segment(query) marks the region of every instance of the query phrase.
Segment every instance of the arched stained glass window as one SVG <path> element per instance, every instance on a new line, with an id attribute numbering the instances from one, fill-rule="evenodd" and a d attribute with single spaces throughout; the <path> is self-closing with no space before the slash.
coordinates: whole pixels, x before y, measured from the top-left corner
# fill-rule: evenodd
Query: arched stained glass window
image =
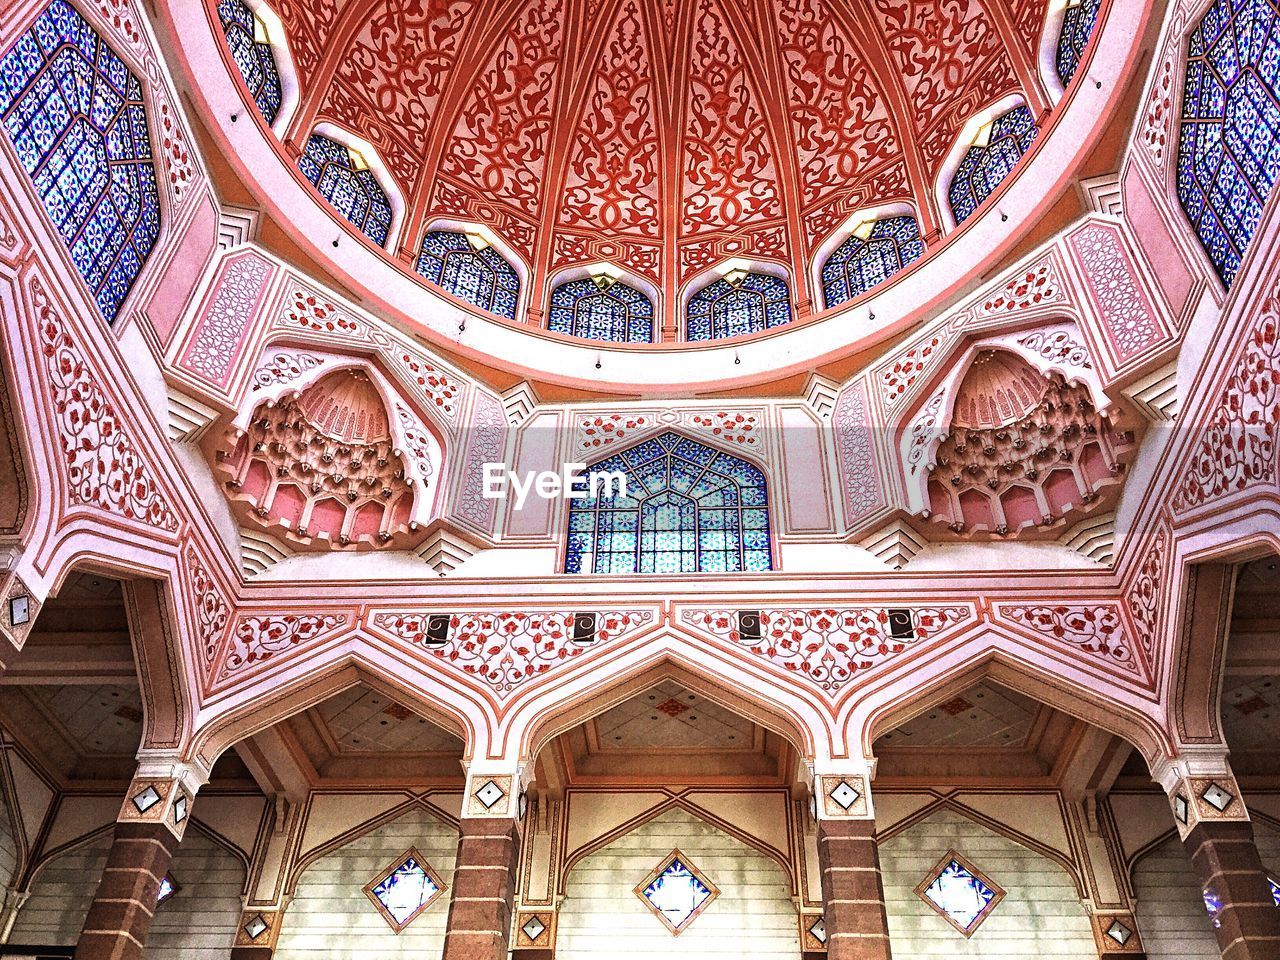
<path id="1" fill-rule="evenodd" d="M 1055 59 L 1057 74 L 1064 88 L 1069 85 L 1074 76 L 1097 21 L 1101 0 L 1068 0 L 1059 34 Z"/>
<path id="2" fill-rule="evenodd" d="M 693 295 L 687 306 L 686 340 L 703 341 L 727 338 L 757 332 L 786 324 L 792 319 L 788 285 L 784 280 L 768 274 L 737 272 L 708 284 Z"/>
<path id="3" fill-rule="evenodd" d="M 27 174 L 106 320 L 113 321 L 153 247 L 160 229 L 160 206 L 141 84 L 120 58 L 66 0 L 53 0 L 0 61 L 0 118 Z"/>
<path id="4" fill-rule="evenodd" d="M 569 281 L 556 286 L 551 295 L 548 328 L 552 331 L 592 340 L 626 343 L 649 343 L 653 341 L 653 304 L 647 295 L 621 282 L 611 282 L 607 277 Z"/>
<path id="5" fill-rule="evenodd" d="M 380 246 L 385 245 L 392 220 L 392 209 L 386 193 L 361 156 L 344 145 L 328 137 L 313 133 L 309 138 L 304 154 L 298 158 L 298 167 L 326 200 L 367 237 Z"/>
<path id="6" fill-rule="evenodd" d="M 455 231 L 433 231 L 426 234 L 416 265 L 417 272 L 450 293 L 470 303 L 499 316 L 514 320 L 519 294 L 520 281 L 516 272 L 497 250 L 483 242 L 473 243 L 467 234 Z"/>
<path id="7" fill-rule="evenodd" d="M 957 225 L 966 220 L 1009 174 L 1036 138 L 1038 129 L 1031 111 L 1023 104 L 1008 111 L 986 125 L 973 145 L 968 148 L 954 174 L 948 190 L 948 198 Z"/>
<path id="8" fill-rule="evenodd" d="M 913 216 L 894 216 L 866 223 L 832 252 L 822 266 L 820 276 L 826 308 L 832 308 L 851 300 L 885 280 L 921 256 L 925 249 L 917 221 Z"/>
<path id="9" fill-rule="evenodd" d="M 584 490 L 598 495 L 571 500 L 565 572 L 614 573 L 764 572 L 772 568 L 767 490 L 763 473 L 751 463 L 669 431 L 591 465 L 584 475 Z M 626 478 L 625 490 L 603 486 L 607 476 L 615 473 Z"/>
<path id="10" fill-rule="evenodd" d="M 282 85 L 276 61 L 262 21 L 242 0 L 219 0 L 217 9 L 226 42 L 241 75 L 262 116 L 269 125 L 275 122 L 282 105 Z"/>
<path id="11" fill-rule="evenodd" d="M 1223 283 L 1230 286 L 1259 221 L 1265 203 L 1280 174 L 1280 13 L 1273 0 L 1217 0 L 1192 32 L 1189 43 L 1178 157 L 1177 191 L 1181 203 Z"/>

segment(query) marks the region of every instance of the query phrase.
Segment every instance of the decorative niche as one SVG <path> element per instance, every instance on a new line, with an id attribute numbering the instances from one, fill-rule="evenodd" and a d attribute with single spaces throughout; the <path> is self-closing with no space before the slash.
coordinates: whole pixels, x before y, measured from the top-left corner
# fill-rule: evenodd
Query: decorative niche
<path id="1" fill-rule="evenodd" d="M 261 529 L 301 550 L 409 549 L 420 543 L 431 515 L 442 454 L 440 442 L 406 403 L 368 366 L 339 366 L 328 359 L 282 388 L 254 391 L 246 411 L 228 429 L 215 458 L 234 512 L 242 525 Z"/>

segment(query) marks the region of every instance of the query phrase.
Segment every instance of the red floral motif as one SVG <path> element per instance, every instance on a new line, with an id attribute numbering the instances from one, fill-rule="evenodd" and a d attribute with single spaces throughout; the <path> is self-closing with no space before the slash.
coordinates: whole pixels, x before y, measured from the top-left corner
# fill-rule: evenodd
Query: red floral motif
<path id="1" fill-rule="evenodd" d="M 687 118 L 684 139 L 683 233 L 690 235 L 723 230 L 782 216 L 775 164 L 758 95 L 717 0 L 698 0 L 688 77 Z"/>
<path id="2" fill-rule="evenodd" d="M 1120 607 L 1118 603 L 1102 602 L 1073 605 L 1037 605 L 1021 606 L 999 605 L 1000 612 L 1011 621 L 1038 635 L 1069 646 L 1147 680 L 1145 666 L 1139 662 L 1126 636 Z"/>
<path id="3" fill-rule="evenodd" d="M 993 30 L 983 5 L 975 0 L 874 0 L 873 8 L 882 28 L 894 64 L 900 72 L 909 107 L 920 125 L 916 135 L 930 179 L 934 177 L 964 123 L 978 108 L 1018 89 L 1018 83 L 997 31 Z"/>
<path id="4" fill-rule="evenodd" d="M 502 34 L 501 41 L 479 77 L 455 125 L 452 139 L 443 152 L 440 171 L 479 193 L 485 200 L 507 204 L 536 217 L 542 196 L 539 189 L 555 97 L 557 66 L 564 30 L 563 8 L 552 0 L 530 0 L 516 23 Z"/>
<path id="5" fill-rule="evenodd" d="M 1045 259 L 1037 265 L 1030 267 L 1010 280 L 999 293 L 984 302 L 979 314 L 994 315 L 1057 302 L 1063 299 L 1061 285 L 1058 280 L 1051 260 Z"/>
<path id="6" fill-rule="evenodd" d="M 907 391 L 928 365 L 930 358 L 942 342 L 940 337 L 935 336 L 924 342 L 912 347 L 881 374 L 885 390 L 884 399 L 886 407 L 892 407 Z"/>
<path id="7" fill-rule="evenodd" d="M 318 294 L 299 288 L 294 290 L 286 308 L 283 319 L 286 326 L 292 324 L 320 333 L 332 333 L 363 334 L 363 324 L 340 313 L 339 308 Z"/>
<path id="8" fill-rule="evenodd" d="M 430 403 L 452 420 L 456 412 L 456 403 L 462 389 L 460 385 L 423 357 L 402 350 L 397 357 L 418 385 L 425 393 Z"/>
<path id="9" fill-rule="evenodd" d="M 1142 137 L 1157 164 L 1163 163 L 1165 149 L 1168 144 L 1173 113 L 1174 67 L 1179 46 L 1183 41 L 1186 14 L 1180 10 L 1175 15 L 1167 33 L 1169 40 L 1159 66 L 1152 79 L 1151 89 L 1143 123 Z"/>
<path id="10" fill-rule="evenodd" d="M 559 219 L 562 226 L 591 228 L 606 234 L 633 232 L 652 239 L 658 236 L 658 194 L 656 162 L 660 152 L 655 130 L 651 60 L 637 0 L 624 0 L 594 73 L 594 81 L 574 137 Z"/>
<path id="11" fill-rule="evenodd" d="M 902 149 L 886 106 L 886 99 L 847 30 L 820 0 L 799 0 L 778 5 L 777 29 L 780 48 L 789 77 L 790 113 L 805 207 L 835 194 L 848 192 L 886 166 L 898 163 Z"/>
<path id="12" fill-rule="evenodd" d="M 189 574 L 200 649 L 207 665 L 211 664 L 217 655 L 219 643 L 229 619 L 230 609 L 223 594 L 201 560 L 198 551 L 188 543 L 184 554 Z"/>
<path id="13" fill-rule="evenodd" d="M 1241 356 L 1195 449 L 1173 502 L 1173 509 L 1179 513 L 1258 484 L 1276 485 L 1277 479 L 1277 431 L 1280 426 L 1280 338 L 1280 301 L 1273 295 L 1248 335 Z"/>
<path id="14" fill-rule="evenodd" d="M 622 440 L 638 431 L 646 429 L 655 425 L 652 418 L 644 415 L 629 415 L 614 413 L 581 418 L 578 427 L 578 448 L 584 450 L 601 448 L 615 441 Z"/>
<path id="15" fill-rule="evenodd" d="M 574 613 L 465 613 L 451 615 L 447 639 L 443 645 L 426 644 L 430 613 L 378 613 L 372 624 L 397 638 L 421 648 L 445 663 L 485 683 L 500 697 L 505 697 L 527 682 L 599 646 L 632 634 L 653 620 L 652 611 L 599 611 L 594 637 L 588 644 L 573 642 Z"/>
<path id="16" fill-rule="evenodd" d="M 271 614 L 273 615 L 240 617 L 232 635 L 231 648 L 222 667 L 220 678 L 224 680 L 251 667 L 330 635 L 348 622 L 346 615 Z"/>
<path id="17" fill-rule="evenodd" d="M 895 637 L 890 634 L 888 609 L 875 607 L 824 609 L 769 609 L 760 611 L 760 640 L 745 638 L 739 633 L 736 612 L 727 610 L 685 610 L 681 618 L 694 629 L 703 630 L 785 670 L 799 674 L 830 695 L 835 695 L 859 673 L 880 665 L 918 644 L 973 619 L 972 609 L 964 606 L 912 608 L 913 630 L 909 636 Z"/>
<path id="18" fill-rule="evenodd" d="M 32 292 L 39 322 L 41 345 L 58 429 L 70 503 L 94 507 L 171 532 L 178 530 L 180 522 L 161 491 L 146 461 L 99 384 L 99 377 L 90 367 L 57 313 L 41 281 L 32 281 Z"/>
<path id="19" fill-rule="evenodd" d="M 1085 369 L 1093 369 L 1087 348 L 1073 338 L 1072 332 L 1066 329 L 1035 330 L 1017 341 L 1019 345 L 1035 353 L 1050 363 Z"/>
<path id="20" fill-rule="evenodd" d="M 1153 656 L 1159 622 L 1160 596 L 1165 573 L 1165 562 L 1170 538 L 1167 529 L 1161 528 L 1148 549 L 1143 552 L 1141 564 L 1127 593 L 1127 601 L 1138 640 L 1149 659 Z"/>
<path id="21" fill-rule="evenodd" d="M 433 474 L 432 451 L 432 443 L 429 434 L 413 414 L 398 404 L 396 410 L 406 444 L 407 462 L 412 465 L 419 481 L 425 485 Z"/>
<path id="22" fill-rule="evenodd" d="M 175 200 L 180 200 L 194 175 L 191 155 L 180 125 L 174 112 L 171 108 L 166 94 L 161 93 L 158 125 L 162 148 L 168 161 L 168 180 Z"/>
<path id="23" fill-rule="evenodd" d="M 690 415 L 687 422 L 691 427 L 707 430 L 713 435 L 731 444 L 756 445 L 759 439 L 758 428 L 758 419 L 755 415 L 738 412 L 719 411 L 712 414 L 696 414 Z"/>
<path id="24" fill-rule="evenodd" d="M 293 381 L 308 371 L 321 365 L 323 361 L 318 357 L 305 353 L 276 352 L 255 371 L 252 380 L 252 390 L 257 390 Z"/>
<path id="25" fill-rule="evenodd" d="M 136 48 L 144 48 L 142 34 L 133 15 L 132 4 L 127 0 L 98 0 L 97 8 L 103 19 L 117 35 Z"/>
<path id="26" fill-rule="evenodd" d="M 299 82 L 302 89 L 310 89 L 312 76 L 321 59 L 333 29 L 339 22 L 339 12 L 354 0 L 275 0 L 271 7 L 281 20 L 289 40 L 289 49 L 299 76 Z"/>

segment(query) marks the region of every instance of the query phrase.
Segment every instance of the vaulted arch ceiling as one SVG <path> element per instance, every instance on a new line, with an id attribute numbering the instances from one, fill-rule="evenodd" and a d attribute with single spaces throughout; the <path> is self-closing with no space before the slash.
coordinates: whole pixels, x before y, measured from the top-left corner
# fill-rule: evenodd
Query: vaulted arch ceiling
<path id="1" fill-rule="evenodd" d="M 688 279 L 727 256 L 773 259 L 789 268 L 801 313 L 814 298 L 805 280 L 815 247 L 860 207 L 897 201 L 914 203 L 926 237 L 938 227 L 932 184 L 966 119 L 1007 94 L 1020 93 L 1038 115 L 1047 107 L 1035 67 L 1047 0 L 691 0 L 279 0 L 272 5 L 286 26 L 301 89 L 301 104 L 286 138 L 298 148 L 318 121 L 346 127 L 376 146 L 408 202 L 400 256 L 410 263 L 425 227 L 437 219 L 476 221 L 491 227 L 527 262 L 535 295 L 560 268 L 608 259 L 654 284 L 671 304 Z"/>

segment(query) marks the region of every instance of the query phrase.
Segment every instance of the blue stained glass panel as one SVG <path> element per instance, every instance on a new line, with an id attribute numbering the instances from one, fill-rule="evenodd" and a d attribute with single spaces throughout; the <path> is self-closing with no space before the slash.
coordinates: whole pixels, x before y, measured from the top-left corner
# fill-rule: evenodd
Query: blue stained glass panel
<path id="1" fill-rule="evenodd" d="M 587 468 L 582 487 L 601 495 L 570 500 L 565 572 L 615 574 L 768 571 L 773 567 L 766 481 L 762 472 L 753 464 L 669 431 L 609 457 Z M 600 488 L 604 476 L 615 472 L 626 478 L 625 491 Z"/>
<path id="2" fill-rule="evenodd" d="M 1101 0 L 1072 0 L 1065 9 L 1056 50 L 1055 65 L 1058 76 L 1064 88 L 1069 85 L 1076 72 L 1085 49 L 1096 25 Z"/>
<path id="3" fill-rule="evenodd" d="M 22 165 L 106 320 L 113 322 L 155 244 L 161 223 L 158 189 L 141 84 L 121 59 L 66 0 L 53 0 L 0 61 L 0 119 Z"/>
<path id="4" fill-rule="evenodd" d="M 924 898 L 946 915 L 961 929 L 967 931 L 972 930 L 996 899 L 996 892 L 957 860 L 952 859 L 923 891 Z"/>
<path id="5" fill-rule="evenodd" d="M 705 341 L 733 337 L 769 329 L 789 323 L 792 316 L 787 282 L 774 276 L 754 272 L 746 274 L 737 284 L 721 278 L 703 287 L 690 298 L 686 312 L 686 341 Z"/>
<path id="6" fill-rule="evenodd" d="M 1262 210 L 1280 174 L 1280 8 L 1269 0 L 1217 0 L 1192 32 L 1189 41 L 1178 152 L 1176 184 L 1180 202 L 1222 282 L 1230 288 L 1261 217 Z"/>
<path id="7" fill-rule="evenodd" d="M 386 194 L 372 171 L 357 163 L 347 147 L 328 137 L 313 133 L 309 138 L 305 151 L 298 159 L 298 167 L 322 196 L 346 219 L 377 245 L 385 245 L 392 219 L 392 209 Z"/>
<path id="8" fill-rule="evenodd" d="M 985 146 L 971 145 L 960 161 L 948 189 L 948 198 L 956 224 L 964 222 L 1010 173 L 1038 135 L 1038 129 L 1031 111 L 1025 105 L 1016 107 L 992 121 L 988 142 Z"/>
<path id="9" fill-rule="evenodd" d="M 867 237 L 851 236 L 832 252 L 822 266 L 820 276 L 826 308 L 833 308 L 851 300 L 885 280 L 920 257 L 925 249 L 916 218 L 911 216 L 897 216 L 877 220 Z"/>
<path id="10" fill-rule="evenodd" d="M 425 236 L 416 265 L 416 271 L 430 281 L 463 300 L 499 316 L 514 320 L 519 297 L 520 279 L 514 268 L 491 246 L 474 249 L 465 233 L 454 231 L 431 231 Z"/>
<path id="11" fill-rule="evenodd" d="M 404 925 L 440 893 L 440 889 L 428 873 L 413 857 L 408 857 L 383 880 L 373 888 L 372 894 L 383 906 L 398 925 Z"/>
<path id="12" fill-rule="evenodd" d="M 177 891 L 177 885 L 171 876 L 167 874 L 161 879 L 158 889 L 156 901 L 157 906 L 174 896 Z"/>
<path id="13" fill-rule="evenodd" d="M 282 101 L 282 87 L 278 67 L 270 43 L 260 38 L 262 31 L 256 16 L 242 0 L 219 0 L 217 9 L 225 40 L 242 78 L 260 113 L 269 125 L 275 122 L 280 110 Z"/>
<path id="14" fill-rule="evenodd" d="M 657 913 L 665 917 L 672 927 L 679 931 L 692 919 L 694 915 L 712 896 L 711 890 L 679 858 L 675 858 L 661 873 L 644 888 L 641 895 Z"/>
<path id="15" fill-rule="evenodd" d="M 551 331 L 587 339 L 620 343 L 649 343 L 653 341 L 653 303 L 647 295 L 621 282 L 616 282 L 602 289 L 593 279 L 579 279 L 560 284 L 552 291 L 548 323 Z"/>
<path id="16" fill-rule="evenodd" d="M 1280 884 L 1273 877 L 1268 877 L 1268 884 L 1275 906 L 1280 908 Z"/>

